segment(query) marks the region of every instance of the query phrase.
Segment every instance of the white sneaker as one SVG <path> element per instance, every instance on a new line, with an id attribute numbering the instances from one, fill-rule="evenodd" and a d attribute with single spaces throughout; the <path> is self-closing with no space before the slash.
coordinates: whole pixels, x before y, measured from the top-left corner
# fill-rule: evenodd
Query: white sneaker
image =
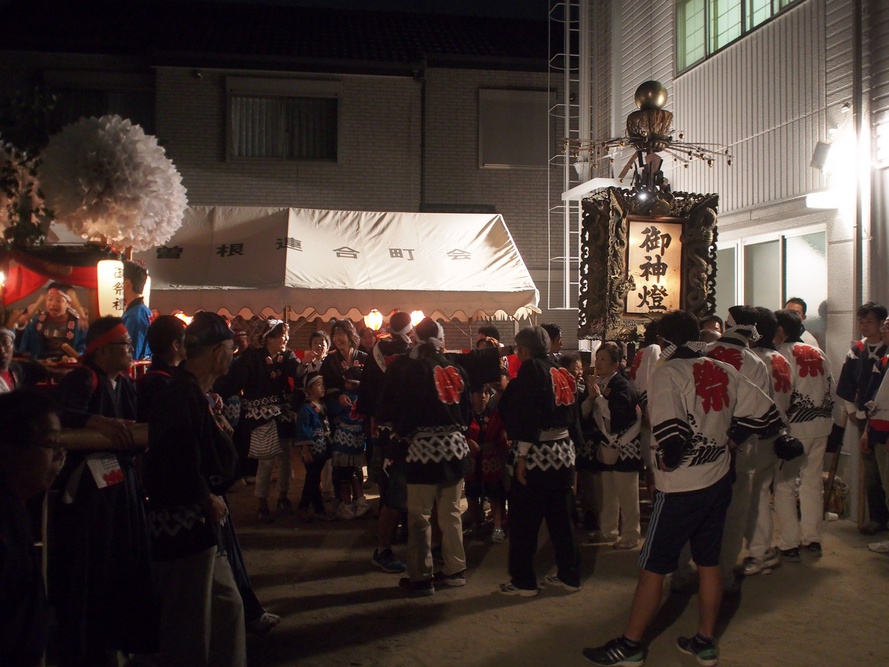
<path id="1" fill-rule="evenodd" d="M 884 541 L 876 542 L 868 544 L 868 549 L 873 552 L 878 553 L 885 554 L 889 554 L 889 539 Z"/>
<path id="2" fill-rule="evenodd" d="M 365 498 L 361 497 L 353 501 L 353 512 L 354 518 L 359 518 L 365 515 L 370 511 L 370 507 Z"/>
<path id="3" fill-rule="evenodd" d="M 751 557 L 745 558 L 742 571 L 745 576 L 752 576 L 760 573 L 769 574 L 776 567 L 780 566 L 781 562 L 781 557 L 776 549 L 769 549 L 762 558 L 757 558 Z"/>
<path id="4" fill-rule="evenodd" d="M 336 511 L 336 517 L 342 520 L 351 520 L 355 518 L 354 511 L 350 505 L 341 504 Z"/>
<path id="5" fill-rule="evenodd" d="M 622 538 L 613 544 L 612 547 L 617 550 L 631 550 L 636 548 L 639 544 L 639 540 L 635 539 L 630 539 Z"/>

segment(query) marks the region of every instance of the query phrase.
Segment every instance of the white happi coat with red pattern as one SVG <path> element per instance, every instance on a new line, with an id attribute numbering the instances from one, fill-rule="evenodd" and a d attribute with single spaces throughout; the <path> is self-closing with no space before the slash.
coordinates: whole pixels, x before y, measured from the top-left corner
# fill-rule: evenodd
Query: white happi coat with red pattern
<path id="1" fill-rule="evenodd" d="M 819 349 L 801 342 L 788 342 L 778 347 L 778 352 L 787 359 L 791 370 L 792 386 L 790 404 L 786 410 L 791 433 L 797 438 L 805 439 L 828 436 L 832 428 L 832 418 L 833 400 L 831 396 L 832 375 L 829 362 L 824 352 Z"/>
<path id="2" fill-rule="evenodd" d="M 760 389 L 726 363 L 699 356 L 686 348 L 680 348 L 671 358 L 661 364 L 653 374 L 649 391 L 649 407 L 656 449 L 682 447 L 681 463 L 675 469 L 668 471 L 658 468 L 654 471 L 656 487 L 666 493 L 698 490 L 713 485 L 729 472 L 730 460 L 728 445 L 729 439 L 739 442 L 754 434 L 765 437 L 775 434 L 784 424 L 772 400 Z"/>

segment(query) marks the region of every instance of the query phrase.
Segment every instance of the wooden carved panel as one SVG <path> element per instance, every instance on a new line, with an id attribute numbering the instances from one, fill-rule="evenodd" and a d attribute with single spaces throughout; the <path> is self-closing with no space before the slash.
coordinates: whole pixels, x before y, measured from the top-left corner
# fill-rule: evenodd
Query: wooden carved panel
<path id="1" fill-rule="evenodd" d="M 650 267 L 629 266 L 630 250 L 629 245 L 630 227 L 657 230 L 662 240 L 659 249 L 652 246 L 648 249 L 667 252 L 665 234 L 672 238 L 681 224 L 681 234 L 676 245 L 681 245 L 680 294 L 680 308 L 700 317 L 710 314 L 715 310 L 717 216 L 718 194 L 673 193 L 670 200 L 658 199 L 640 199 L 634 191 L 608 187 L 595 193 L 582 202 L 583 214 L 581 242 L 578 337 L 608 340 L 635 340 L 641 337 L 643 326 L 663 313 L 656 307 L 645 312 L 638 304 L 646 293 L 643 285 L 637 285 L 635 276 L 648 276 Z M 647 255 L 657 263 L 668 255 Z"/>

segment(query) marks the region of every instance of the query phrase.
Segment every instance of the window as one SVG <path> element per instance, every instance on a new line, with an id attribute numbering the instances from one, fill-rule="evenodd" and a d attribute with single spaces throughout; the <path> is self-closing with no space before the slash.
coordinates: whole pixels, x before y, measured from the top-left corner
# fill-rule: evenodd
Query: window
<path id="1" fill-rule="evenodd" d="M 802 298 L 807 304 L 806 328 L 823 342 L 828 288 L 827 281 L 826 239 L 825 232 L 812 227 L 783 234 L 774 234 L 719 244 L 717 256 L 716 314 L 724 317 L 730 306 L 742 303 L 775 309 L 782 308 L 788 299 L 793 297 Z"/>
<path id="2" fill-rule="evenodd" d="M 102 116 L 114 113 L 140 126 L 149 135 L 155 134 L 155 98 L 153 77 L 139 74 L 84 71 L 61 71 L 49 70 L 43 74 L 48 91 L 58 96 L 50 121 L 50 133 L 54 132 L 71 123 L 77 122 L 81 117 Z"/>
<path id="3" fill-rule="evenodd" d="M 706 57 L 705 0 L 689 0 L 678 3 L 677 22 L 677 59 L 681 71 L 700 61 Z"/>
<path id="4" fill-rule="evenodd" d="M 325 82 L 253 79 L 230 79 L 228 83 L 229 134 L 228 153 L 230 158 L 270 158 L 296 160 L 336 162 L 338 153 L 338 118 L 340 85 L 335 82 Z"/>
<path id="5" fill-rule="evenodd" d="M 479 93 L 479 168 L 547 168 L 550 147 L 555 143 L 548 138 L 547 132 L 550 97 L 548 91 L 481 89 Z"/>
<path id="6" fill-rule="evenodd" d="M 727 46 L 745 34 L 801 0 L 676 0 L 676 54 L 678 72 L 684 71 Z"/>

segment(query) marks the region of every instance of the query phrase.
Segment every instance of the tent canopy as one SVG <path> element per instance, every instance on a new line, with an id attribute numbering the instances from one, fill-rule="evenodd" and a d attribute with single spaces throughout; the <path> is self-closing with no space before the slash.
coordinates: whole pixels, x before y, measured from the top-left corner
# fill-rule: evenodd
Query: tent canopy
<path id="1" fill-rule="evenodd" d="M 288 208 L 196 207 L 187 210 L 182 227 L 166 245 L 135 257 L 145 262 L 152 278 L 150 304 L 165 313 L 179 308 L 190 314 L 199 309 L 243 315 L 279 315 L 289 306 L 292 317 L 348 317 L 356 319 L 376 308 L 385 314 L 394 309 L 424 311 L 427 315 L 464 321 L 486 317 L 526 318 L 537 311 L 539 295 L 501 215 L 346 211 Z"/>

